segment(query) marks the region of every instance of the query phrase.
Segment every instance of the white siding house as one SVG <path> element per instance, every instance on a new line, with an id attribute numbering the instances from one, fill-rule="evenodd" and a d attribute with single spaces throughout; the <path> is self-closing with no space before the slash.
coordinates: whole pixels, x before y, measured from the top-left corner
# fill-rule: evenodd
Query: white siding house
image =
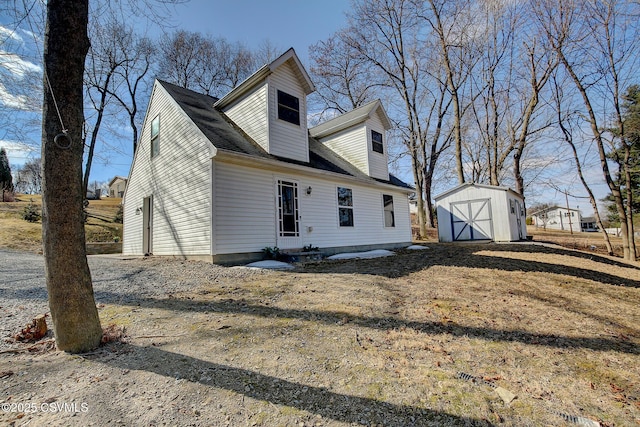
<path id="1" fill-rule="evenodd" d="M 439 242 L 487 240 L 501 242 L 518 241 L 526 238 L 526 226 L 524 206 L 524 198 L 519 194 L 508 188 L 471 183 L 466 183 L 449 190 L 435 197 L 438 223 Z"/>
<path id="2" fill-rule="evenodd" d="M 580 210 L 557 206 L 551 206 L 551 207 L 537 211 L 531 214 L 532 224 L 537 228 L 569 231 L 578 232 L 582 232 L 582 216 Z"/>
<path id="3" fill-rule="evenodd" d="M 391 248 L 410 244 L 411 234 L 408 195 L 413 189 L 388 173 L 386 154 L 386 131 L 390 124 L 379 100 L 346 118 L 358 117 L 318 133 L 307 129 L 306 97 L 314 87 L 294 51 L 290 50 L 259 70 L 224 97 L 217 99 L 156 80 L 135 156 L 124 200 L 123 253 L 165 255 L 206 259 L 216 262 L 231 263 L 260 258 L 265 247 L 295 250 L 311 245 L 327 254 L 358 249 Z M 348 155 L 353 146 L 357 146 L 355 157 Z M 340 135 L 349 135 L 340 144 Z"/>

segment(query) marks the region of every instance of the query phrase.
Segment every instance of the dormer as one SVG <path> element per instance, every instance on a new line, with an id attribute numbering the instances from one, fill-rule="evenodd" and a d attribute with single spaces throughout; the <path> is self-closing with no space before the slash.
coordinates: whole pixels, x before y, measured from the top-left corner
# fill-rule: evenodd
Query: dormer
<path id="1" fill-rule="evenodd" d="M 391 123 L 380 101 L 376 100 L 314 127 L 309 130 L 310 135 L 315 138 L 366 174 L 374 178 L 385 180 L 389 179 L 386 131 L 391 128 Z"/>
<path id="2" fill-rule="evenodd" d="M 223 112 L 268 153 L 272 155 L 304 162 L 309 162 L 309 154 L 307 120 L 307 96 L 316 89 L 292 47 L 277 59 L 261 68 L 213 105 Z"/>

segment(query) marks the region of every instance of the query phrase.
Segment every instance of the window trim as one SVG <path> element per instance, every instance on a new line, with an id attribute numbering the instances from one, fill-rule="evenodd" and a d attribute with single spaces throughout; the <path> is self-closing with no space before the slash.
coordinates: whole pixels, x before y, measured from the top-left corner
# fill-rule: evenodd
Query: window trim
<path id="1" fill-rule="evenodd" d="M 393 195 L 386 194 L 382 194 L 383 214 L 384 228 L 395 228 L 395 215 L 394 200 Z M 391 212 L 391 225 L 387 225 L 387 212 Z M 387 209 L 388 204 L 387 202 L 387 198 L 391 199 L 390 200 L 390 204 L 391 210 Z"/>
<path id="2" fill-rule="evenodd" d="M 351 188 L 337 186 L 336 189 L 337 201 L 337 205 L 338 223 L 339 227 L 354 227 L 355 225 L 354 213 L 353 204 L 353 189 Z M 349 204 L 341 204 L 341 197 L 340 193 L 341 188 L 343 190 L 348 190 L 349 194 Z M 350 223 L 342 224 L 342 218 L 341 211 L 350 211 L 350 215 L 347 217 L 350 219 Z"/>
<path id="3" fill-rule="evenodd" d="M 300 98 L 278 89 L 276 97 L 277 105 L 277 117 L 278 119 L 294 125 L 300 126 L 301 122 L 300 117 Z M 295 101 L 296 106 L 290 105 L 293 103 L 288 103 L 285 101 Z M 293 113 L 296 114 L 294 119 Z"/>
<path id="4" fill-rule="evenodd" d="M 150 151 L 150 156 L 152 159 L 158 156 L 160 147 L 159 148 L 160 139 L 159 141 L 160 125 L 160 115 L 158 114 L 152 119 L 150 129 L 150 144 L 151 142 Z M 155 135 L 154 133 L 154 123 L 157 123 Z"/>
<path id="5" fill-rule="evenodd" d="M 371 137 L 372 151 L 376 152 L 380 154 L 384 154 L 384 139 L 383 134 L 373 129 L 371 129 L 370 133 Z M 377 141 L 377 136 L 375 139 L 374 136 L 376 135 L 380 135 L 379 139 L 381 140 Z M 376 149 L 376 147 L 379 147 L 379 150 Z"/>

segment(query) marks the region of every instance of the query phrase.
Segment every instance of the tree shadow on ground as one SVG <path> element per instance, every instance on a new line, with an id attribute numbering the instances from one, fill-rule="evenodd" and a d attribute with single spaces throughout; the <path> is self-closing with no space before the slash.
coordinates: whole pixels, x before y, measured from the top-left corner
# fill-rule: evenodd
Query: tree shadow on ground
<path id="1" fill-rule="evenodd" d="M 310 386 L 249 370 L 208 361 L 154 347 L 145 347 L 128 344 L 114 343 L 109 345 L 111 352 L 98 352 L 84 357 L 92 360 L 122 369 L 146 371 L 174 379 L 178 376 L 192 382 L 229 391 L 276 405 L 283 405 L 320 415 L 326 419 L 361 425 L 363 421 L 368 425 L 375 423 L 392 426 L 479 425 L 491 426 L 488 421 L 475 419 L 408 405 L 401 405 L 373 399 L 334 392 L 327 388 Z M 112 357 L 112 351 L 134 353 L 133 357 Z"/>
<path id="2" fill-rule="evenodd" d="M 435 266 L 495 269 L 504 271 L 537 272 L 568 275 L 580 279 L 585 279 L 611 285 L 640 288 L 640 281 L 590 269 L 526 260 L 490 256 L 477 254 L 482 251 L 534 253 L 540 253 L 573 257 L 623 268 L 639 269 L 635 266 L 615 261 L 605 257 L 568 250 L 538 245 L 524 244 L 490 244 L 434 244 L 424 250 L 402 250 L 394 257 L 389 257 L 391 261 L 379 258 L 369 259 L 324 261 L 306 264 L 299 268 L 298 272 L 329 273 L 358 273 L 384 276 L 390 278 L 399 278 Z"/>

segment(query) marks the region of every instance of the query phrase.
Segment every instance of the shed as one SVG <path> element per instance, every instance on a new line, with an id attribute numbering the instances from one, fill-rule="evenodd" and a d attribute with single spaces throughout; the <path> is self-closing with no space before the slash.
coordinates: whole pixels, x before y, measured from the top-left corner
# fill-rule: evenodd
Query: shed
<path id="1" fill-rule="evenodd" d="M 493 186 L 474 183 L 465 183 L 440 194 L 435 197 L 438 223 L 439 242 L 468 241 L 490 241 L 505 242 L 522 240 L 526 238 L 526 227 L 524 203 L 524 197 L 507 187 Z"/>

